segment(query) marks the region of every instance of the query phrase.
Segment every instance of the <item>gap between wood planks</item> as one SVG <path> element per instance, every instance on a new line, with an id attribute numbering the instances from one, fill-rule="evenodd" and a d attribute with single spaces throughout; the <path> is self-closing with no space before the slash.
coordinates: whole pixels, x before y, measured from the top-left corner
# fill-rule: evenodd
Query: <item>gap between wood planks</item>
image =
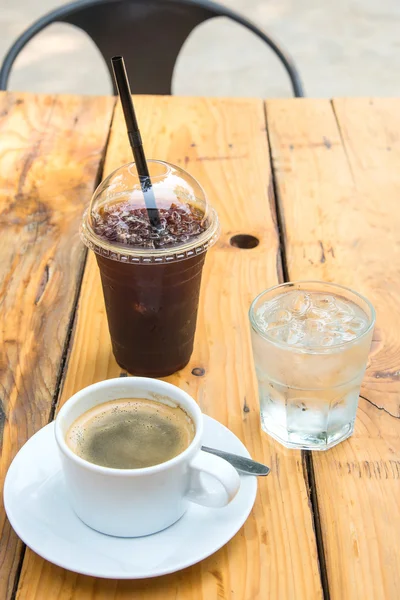
<path id="1" fill-rule="evenodd" d="M 71 339 L 74 328 L 78 303 L 86 264 L 87 258 L 87 249 L 85 248 L 80 269 L 78 273 L 76 291 L 71 311 L 68 328 L 59 367 L 57 379 L 51 407 L 49 415 L 48 423 L 52 422 L 54 418 L 67 365 Z M 106 154 L 110 137 L 116 104 L 115 100 L 111 115 L 109 130 L 103 149 L 96 176 L 94 183 L 93 192 L 97 187 L 102 179 Z M 22 547 L 18 564 L 16 571 L 13 588 L 11 595 L 10 600 L 15 600 L 18 592 L 19 583 L 22 569 L 26 552 L 26 545 L 22 543 Z"/>
<path id="2" fill-rule="evenodd" d="M 61 358 L 58 376 L 57 380 L 48 422 L 50 423 L 54 418 L 67 366 L 71 339 L 75 324 L 77 310 L 85 269 L 87 260 L 88 252 L 87 248 L 85 247 L 81 268 L 78 274 L 76 292 L 71 313 L 67 334 Z M 116 98 L 115 100 L 111 115 L 109 130 L 104 146 L 94 184 L 93 191 L 97 188 L 101 181 L 103 176 L 104 166 L 107 151 L 116 107 Z"/>
<path id="3" fill-rule="evenodd" d="M 312 455 L 311 451 L 301 450 L 303 471 L 316 541 L 317 553 L 321 584 L 324 600 L 330 600 L 329 584 L 326 563 L 323 540 L 314 471 Z M 290 281 L 287 262 L 284 215 L 280 208 L 278 187 L 275 175 L 274 164 L 268 129 L 268 120 L 266 104 L 264 101 L 264 110 L 266 126 L 265 130 L 268 142 L 271 172 L 271 183 L 272 193 L 270 196 L 271 207 L 276 217 L 277 231 L 279 239 L 279 252 L 281 261 L 281 269 L 278 269 L 278 275 L 281 283 Z"/>

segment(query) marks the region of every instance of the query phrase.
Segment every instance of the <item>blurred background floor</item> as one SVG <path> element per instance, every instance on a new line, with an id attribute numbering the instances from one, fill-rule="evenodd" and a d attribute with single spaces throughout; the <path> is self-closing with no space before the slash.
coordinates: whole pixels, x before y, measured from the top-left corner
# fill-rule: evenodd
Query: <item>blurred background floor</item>
<path id="1" fill-rule="evenodd" d="M 354 96 L 400 96 L 400 0 L 221 0 L 224 4 L 246 16 L 275 37 L 294 58 L 302 76 L 308 97 Z M 223 19 L 215 19 L 200 26 L 187 41 L 178 60 L 174 76 L 174 93 L 184 95 L 282 97 L 291 95 L 287 77 L 279 62 L 264 44 L 238 25 Z M 84 33 L 66 25 L 53 25 L 35 39 L 21 54 L 15 66 L 9 87 L 16 90 L 27 91 L 91 94 L 108 94 L 112 89 L 101 55 Z M 17 36 L 36 19 L 52 9 L 66 3 L 59 0 L 0 0 L 0 60 Z"/>

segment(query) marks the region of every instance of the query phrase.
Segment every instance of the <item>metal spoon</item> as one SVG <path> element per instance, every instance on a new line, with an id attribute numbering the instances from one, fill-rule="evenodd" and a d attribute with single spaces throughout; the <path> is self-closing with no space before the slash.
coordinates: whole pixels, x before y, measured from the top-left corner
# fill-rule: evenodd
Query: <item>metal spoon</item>
<path id="1" fill-rule="evenodd" d="M 239 455 L 234 454 L 204 446 L 202 446 L 200 450 L 213 454 L 222 458 L 228 462 L 240 473 L 257 476 L 267 476 L 271 469 L 265 465 L 248 458 L 243 457 Z"/>

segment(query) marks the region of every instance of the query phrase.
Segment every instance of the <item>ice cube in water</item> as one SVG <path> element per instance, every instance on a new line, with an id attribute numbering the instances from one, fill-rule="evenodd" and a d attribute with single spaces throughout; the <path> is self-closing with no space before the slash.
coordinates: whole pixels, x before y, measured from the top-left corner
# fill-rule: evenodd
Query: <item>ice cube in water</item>
<path id="1" fill-rule="evenodd" d="M 291 304 L 291 311 L 293 315 L 303 315 L 307 312 L 310 307 L 311 303 L 310 302 L 310 298 L 308 293 L 295 293 L 294 297 Z"/>

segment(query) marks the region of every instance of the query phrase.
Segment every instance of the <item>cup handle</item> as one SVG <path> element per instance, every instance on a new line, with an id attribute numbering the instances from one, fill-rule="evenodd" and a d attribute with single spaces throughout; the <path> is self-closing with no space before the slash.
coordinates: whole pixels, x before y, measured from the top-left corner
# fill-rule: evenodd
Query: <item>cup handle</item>
<path id="1" fill-rule="evenodd" d="M 236 495 L 240 487 L 240 476 L 233 466 L 223 459 L 214 455 L 199 451 L 189 465 L 190 473 L 190 485 L 186 497 L 191 501 L 204 506 L 217 508 L 225 506 L 231 502 Z M 201 473 L 206 473 L 212 476 L 222 485 L 223 489 L 219 490 L 211 490 L 206 488 L 201 480 Z"/>

